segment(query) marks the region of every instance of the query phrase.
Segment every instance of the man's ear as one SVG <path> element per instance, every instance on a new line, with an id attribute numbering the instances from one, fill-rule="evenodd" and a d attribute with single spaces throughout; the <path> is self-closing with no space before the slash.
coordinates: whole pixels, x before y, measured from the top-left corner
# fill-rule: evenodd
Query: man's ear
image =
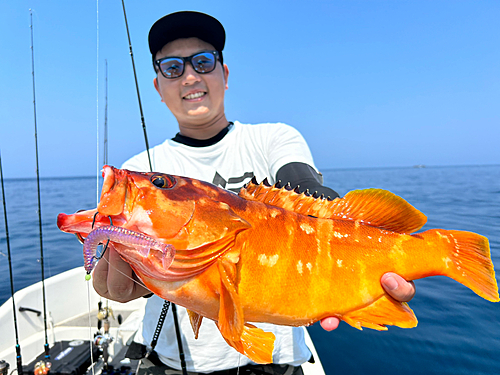
<path id="1" fill-rule="evenodd" d="M 223 65 L 223 70 L 225 82 L 225 88 L 227 91 L 228 87 L 228 82 L 229 70 L 226 64 Z"/>
<path id="2" fill-rule="evenodd" d="M 155 77 L 153 81 L 154 82 L 154 86 L 156 90 L 160 96 L 161 98 L 161 102 L 164 102 L 161 94 L 158 81 L 157 77 Z"/>

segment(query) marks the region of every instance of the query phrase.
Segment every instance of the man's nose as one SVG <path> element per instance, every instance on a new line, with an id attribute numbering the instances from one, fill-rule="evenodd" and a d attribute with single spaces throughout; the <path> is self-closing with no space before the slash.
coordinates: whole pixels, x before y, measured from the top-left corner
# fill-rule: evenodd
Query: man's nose
<path id="1" fill-rule="evenodd" d="M 186 64 L 183 79 L 183 84 L 185 85 L 189 85 L 201 81 L 201 78 L 199 73 L 195 71 L 191 64 Z"/>

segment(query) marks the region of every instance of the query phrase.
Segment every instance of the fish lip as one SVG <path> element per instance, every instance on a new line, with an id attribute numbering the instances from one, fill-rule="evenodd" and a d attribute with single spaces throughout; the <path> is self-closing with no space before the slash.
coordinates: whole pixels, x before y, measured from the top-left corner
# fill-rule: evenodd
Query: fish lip
<path id="1" fill-rule="evenodd" d="M 127 191 L 128 189 L 127 184 L 129 177 L 129 171 L 117 169 L 111 166 L 105 165 L 102 171 L 103 179 L 104 179 L 99 203 L 97 207 L 98 212 L 106 216 L 120 215 L 123 211 L 127 196 Z"/>

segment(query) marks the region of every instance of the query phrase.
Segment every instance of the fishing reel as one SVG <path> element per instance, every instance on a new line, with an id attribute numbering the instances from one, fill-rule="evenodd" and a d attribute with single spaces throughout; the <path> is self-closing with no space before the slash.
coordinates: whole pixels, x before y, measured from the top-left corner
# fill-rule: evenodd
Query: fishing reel
<path id="1" fill-rule="evenodd" d="M 46 375 L 49 373 L 51 366 L 51 362 L 47 361 L 40 361 L 36 363 L 34 367 L 34 375 Z"/>
<path id="2" fill-rule="evenodd" d="M 2 360 L 0 360 L 0 375 L 7 375 L 10 365 L 6 361 Z"/>
<path id="3" fill-rule="evenodd" d="M 102 327 L 106 335 L 109 331 L 110 325 L 109 319 L 110 315 L 113 319 L 115 319 L 114 314 L 112 308 L 107 306 L 105 307 L 102 306 L 102 302 L 98 302 L 98 308 L 97 317 L 98 321 L 97 325 L 98 331 L 98 335 L 101 330 Z"/>

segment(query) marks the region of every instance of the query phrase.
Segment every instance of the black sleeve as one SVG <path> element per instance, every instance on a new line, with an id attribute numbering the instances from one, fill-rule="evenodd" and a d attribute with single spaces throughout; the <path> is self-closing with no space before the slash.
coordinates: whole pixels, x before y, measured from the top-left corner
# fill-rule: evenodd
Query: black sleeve
<path id="1" fill-rule="evenodd" d="M 325 197 L 329 197 L 332 199 L 339 197 L 339 194 L 333 190 L 327 187 L 322 185 L 322 176 L 315 171 L 310 165 L 299 162 L 292 162 L 281 167 L 276 174 L 276 181 L 281 181 L 282 186 L 288 183 L 294 188 L 299 185 L 299 191 L 303 192 L 307 190 L 312 194 L 316 191 L 319 195 L 324 194 Z"/>

